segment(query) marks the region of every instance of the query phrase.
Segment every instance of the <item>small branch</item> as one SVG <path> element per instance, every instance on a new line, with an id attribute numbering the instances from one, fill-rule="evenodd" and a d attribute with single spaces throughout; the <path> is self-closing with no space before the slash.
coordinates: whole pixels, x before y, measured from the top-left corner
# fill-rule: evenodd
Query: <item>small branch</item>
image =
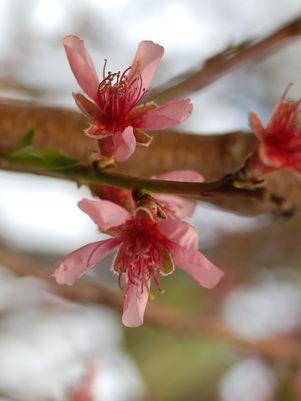
<path id="1" fill-rule="evenodd" d="M 134 189 L 137 191 L 141 190 L 141 191 L 145 190 L 156 193 L 165 193 L 181 195 L 197 199 L 199 198 L 211 196 L 229 196 L 248 197 L 260 199 L 264 193 L 259 189 L 250 189 L 236 188 L 233 184 L 234 180 L 234 176 L 230 175 L 225 175 L 222 179 L 212 182 L 199 183 L 179 182 L 162 180 L 144 179 L 137 178 L 136 180 Z"/>
<path id="2" fill-rule="evenodd" d="M 301 18 L 299 17 L 278 30 L 266 38 L 258 42 L 253 42 L 246 46 L 243 44 L 236 47 L 237 51 L 233 53 L 227 50 L 209 59 L 202 68 L 196 71 L 194 70 L 186 73 L 184 77 L 182 75 L 175 78 L 172 81 L 150 94 L 151 98 L 159 102 L 163 102 L 171 98 L 186 96 L 186 95 L 200 90 L 206 87 L 224 75 L 246 64 L 267 56 L 270 53 L 276 50 L 281 46 L 285 45 L 289 39 L 295 36 L 299 36 L 301 32 Z"/>
<path id="3" fill-rule="evenodd" d="M 195 336 L 203 338 L 205 337 L 230 344 L 248 353 L 257 353 L 267 358 L 275 359 L 301 361 L 301 348 L 299 343 L 293 339 L 283 339 L 279 338 L 263 341 L 252 341 L 240 337 L 223 326 L 223 324 L 215 318 L 205 316 L 201 317 L 197 316 L 187 317 L 175 310 L 162 305 L 156 302 L 151 302 L 146 311 L 145 317 L 145 321 L 162 329 L 183 335 Z M 6 246 L 0 244 L 0 263 L 19 276 L 32 276 L 43 280 L 50 284 L 52 289 L 60 295 L 73 301 L 80 302 L 92 302 L 106 305 L 114 308 L 120 311 L 123 306 L 123 297 L 118 293 L 108 289 L 98 282 L 87 279 L 79 280 L 73 287 L 57 285 L 50 274 L 49 267 L 44 265 L 30 257 L 24 254 L 17 252 Z"/>
<path id="4" fill-rule="evenodd" d="M 120 164 L 113 172 L 133 176 L 138 174 L 142 178 L 174 170 L 188 169 L 197 171 L 203 175 L 207 182 L 217 182 L 226 174 L 230 174 L 238 170 L 254 148 L 255 136 L 242 132 L 214 135 L 195 135 L 170 131 L 155 133 L 153 141 L 149 148 L 137 147 L 133 156 L 127 162 Z M 89 155 L 93 150 L 97 150 L 97 143 L 84 135 L 83 131 L 87 124 L 86 118 L 79 113 L 68 109 L 40 106 L 27 102 L 4 99 L 0 99 L 0 152 L 12 151 L 20 139 L 28 129 L 35 128 L 34 147 L 55 149 L 67 156 L 79 160 L 82 166 L 90 166 Z M 207 197 L 206 201 L 225 209 L 244 214 L 251 215 L 283 212 L 277 204 L 268 197 L 262 198 L 248 196 L 237 196 L 232 191 L 231 196 Z M 287 171 L 280 171 L 269 175 L 266 179 L 266 185 L 267 193 L 273 194 L 274 198 L 285 199 L 288 209 L 300 209 L 301 186 L 299 181 L 294 175 Z M 1 162 L 2 168 L 13 171 L 13 167 Z M 58 176 L 58 173 L 51 175 L 48 171 L 49 176 Z M 16 171 L 22 171 L 19 167 Z M 97 179 L 94 173 L 93 178 Z"/>
<path id="5" fill-rule="evenodd" d="M 262 191 L 256 189 L 252 190 L 233 187 L 233 180 L 227 176 L 218 181 L 206 183 L 184 182 L 150 179 L 145 179 L 111 172 L 101 171 L 96 171 L 92 167 L 82 166 L 56 171 L 55 170 L 37 169 L 33 167 L 10 163 L 5 159 L 0 157 L 0 169 L 17 172 L 23 172 L 75 181 L 79 184 L 102 184 L 129 190 L 143 191 L 144 190 L 154 193 L 176 194 L 197 199 L 210 196 L 245 196 L 253 198 L 258 198 L 262 197 Z"/>

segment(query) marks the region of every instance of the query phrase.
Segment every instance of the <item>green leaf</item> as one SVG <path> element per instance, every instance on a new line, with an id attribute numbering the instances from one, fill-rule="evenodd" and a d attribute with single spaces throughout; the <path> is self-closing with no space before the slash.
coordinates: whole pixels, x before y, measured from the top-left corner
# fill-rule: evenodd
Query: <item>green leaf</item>
<path id="1" fill-rule="evenodd" d="M 0 156 L 13 163 L 20 164 L 30 167 L 42 169 L 53 170 L 61 170 L 70 168 L 78 165 L 78 161 L 75 159 L 67 157 L 63 155 L 59 152 L 55 150 L 49 149 L 36 149 L 32 144 L 35 132 L 35 129 L 29 129 L 26 133 L 20 140 L 14 150 L 7 153 L 1 154 Z"/>
<path id="2" fill-rule="evenodd" d="M 28 130 L 25 135 L 21 138 L 16 147 L 16 149 L 21 149 L 27 146 L 32 145 L 33 137 L 34 139 L 35 130 L 36 129 L 32 128 Z"/>
<path id="3" fill-rule="evenodd" d="M 49 169 L 55 169 L 57 170 L 70 168 L 75 166 L 78 165 L 78 160 L 71 158 L 65 156 L 59 152 L 55 150 L 49 149 L 43 149 L 39 151 L 41 155 L 43 158 L 44 164 L 44 168 Z"/>
<path id="4" fill-rule="evenodd" d="M 30 145 L 19 149 L 18 148 L 6 154 L 5 158 L 11 162 L 28 166 L 42 169 L 55 170 L 60 170 L 70 168 L 75 166 L 79 163 L 77 160 L 65 156 L 59 153 L 58 151 L 49 149 L 36 149 Z"/>

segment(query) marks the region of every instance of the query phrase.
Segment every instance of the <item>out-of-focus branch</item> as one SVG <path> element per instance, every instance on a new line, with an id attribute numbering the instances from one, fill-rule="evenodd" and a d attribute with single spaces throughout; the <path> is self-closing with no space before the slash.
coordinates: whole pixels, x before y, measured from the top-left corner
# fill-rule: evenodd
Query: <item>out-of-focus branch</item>
<path id="1" fill-rule="evenodd" d="M 168 171 L 183 169 L 190 169 L 198 171 L 204 175 L 206 181 L 214 181 L 237 170 L 254 147 L 255 141 L 254 137 L 245 133 L 233 133 L 221 135 L 194 135 L 170 132 L 155 133 L 153 142 L 149 148 L 138 147 L 134 155 L 126 162 L 121 164 L 114 172 L 118 173 L 127 174 L 132 176 L 147 177 Z M 86 119 L 80 114 L 74 111 L 58 108 L 37 106 L 30 103 L 4 99 L 0 101 L 0 152 L 12 150 L 28 128 L 36 128 L 34 143 L 35 147 L 57 149 L 67 156 L 79 159 L 83 166 L 90 166 L 89 154 L 96 149 L 96 142 L 86 137 L 82 132 L 87 124 Z M 267 191 L 280 198 L 284 198 L 287 202 L 288 208 L 300 208 L 301 187 L 300 182 L 290 172 L 282 171 L 267 176 Z M 228 209 L 245 214 L 256 214 L 266 212 L 278 212 L 278 206 L 268 198 L 259 200 L 249 197 L 242 198 L 234 197 L 221 197 L 217 198 L 206 198 L 206 200 Z M 9 166 L 2 165 L 9 170 Z"/>
<path id="2" fill-rule="evenodd" d="M 205 337 L 224 342 L 250 353 L 257 353 L 267 358 L 287 360 L 301 361 L 301 351 L 300 344 L 293 339 L 285 339 L 279 338 L 263 341 L 251 341 L 238 336 L 223 326 L 223 324 L 215 318 L 204 316 L 194 316 L 188 317 L 173 309 L 154 303 L 148 306 L 145 316 L 146 322 L 157 326 L 162 329 L 171 331 L 178 334 Z M 60 295 L 73 301 L 82 302 L 91 302 L 103 304 L 121 310 L 123 305 L 123 299 L 121 295 L 115 291 L 108 289 L 98 282 L 87 279 L 83 279 L 71 287 L 57 285 L 50 273 L 49 266 L 43 264 L 26 255 L 0 244 L 0 263 L 19 276 L 32 276 L 43 280 L 50 284 L 53 290 Z"/>
<path id="3" fill-rule="evenodd" d="M 278 49 L 282 46 L 286 44 L 289 39 L 300 35 L 301 31 L 301 16 L 284 26 L 261 41 L 253 41 L 247 45 L 242 44 L 233 49 L 228 49 L 206 61 L 204 65 L 199 69 L 190 71 L 175 78 L 171 81 L 164 85 L 164 87 L 159 88 L 150 94 L 151 98 L 159 102 L 163 102 L 171 98 L 186 96 L 186 95 L 200 90 L 209 85 L 227 73 L 246 64 L 267 56 L 270 53 Z"/>
<path id="4" fill-rule="evenodd" d="M 14 398 L 13 399 L 11 395 L 7 393 L 2 390 L 0 393 L 1 400 L 4 399 L 2 400 L 12 401 L 16 401 L 18 400 Z"/>
<path id="5" fill-rule="evenodd" d="M 10 78 L 12 77 L 6 76 L 1 76 L 0 79 L 0 90 L 17 92 L 20 93 L 20 92 L 28 95 L 32 98 L 36 99 L 38 98 L 42 98 L 46 94 L 49 96 L 57 96 L 59 91 L 54 89 L 47 88 L 47 89 L 40 86 L 29 84 L 24 83 L 24 82 L 13 79 Z"/>

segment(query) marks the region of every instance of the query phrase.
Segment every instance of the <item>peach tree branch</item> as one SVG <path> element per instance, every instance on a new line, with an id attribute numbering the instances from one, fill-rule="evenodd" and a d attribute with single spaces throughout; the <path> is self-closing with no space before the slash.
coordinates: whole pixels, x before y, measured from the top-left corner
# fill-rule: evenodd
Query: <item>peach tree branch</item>
<path id="1" fill-rule="evenodd" d="M 34 174 L 42 176 L 52 177 L 74 181 L 80 185 L 98 184 L 111 186 L 138 192 L 146 191 L 152 193 L 161 193 L 181 195 L 197 199 L 212 196 L 236 196 L 243 197 L 260 198 L 263 194 L 260 189 L 251 190 L 247 189 L 237 188 L 233 186 L 234 178 L 231 176 L 225 176 L 220 180 L 213 182 L 198 183 L 192 182 L 181 182 L 141 178 L 107 171 L 99 171 L 87 166 L 80 166 L 72 167 L 60 170 L 56 170 L 37 168 L 28 164 L 24 165 L 10 162 L 0 155 L 0 169 L 9 171 Z"/>
<path id="2" fill-rule="evenodd" d="M 121 164 L 114 170 L 114 174 L 119 174 L 132 177 L 137 182 L 136 177 L 139 173 L 139 180 L 168 171 L 189 169 L 197 171 L 203 175 L 208 184 L 214 182 L 217 186 L 225 184 L 219 180 L 226 175 L 234 173 L 241 167 L 248 156 L 254 149 L 255 137 L 247 133 L 239 132 L 215 135 L 196 135 L 170 131 L 155 133 L 153 141 L 150 147 L 137 147 L 134 155 L 126 162 Z M 0 153 L 12 151 L 20 140 L 26 130 L 35 127 L 35 137 L 33 143 L 37 148 L 44 148 L 55 149 L 70 158 L 77 159 L 82 167 L 76 174 L 84 181 L 87 173 L 90 180 L 100 181 L 91 167 L 90 154 L 97 149 L 96 142 L 88 138 L 83 134 L 83 130 L 87 125 L 86 118 L 79 113 L 65 108 L 41 106 L 28 102 L 5 99 L 0 99 Z M 287 209 L 300 209 L 301 186 L 300 181 L 287 171 L 280 171 L 269 175 L 266 179 L 266 193 L 264 197 L 250 196 L 236 196 L 239 192 L 231 190 L 231 196 L 207 196 L 206 200 L 224 209 L 248 215 L 255 215 L 261 213 L 276 213 L 281 212 L 276 202 L 271 200 L 269 194 L 273 194 L 274 199 L 285 199 Z M 29 172 L 29 169 L 14 166 L 2 160 L 1 168 L 7 170 Z M 35 169 L 34 173 L 52 176 L 59 176 L 59 172 L 39 171 Z M 102 177 L 102 183 L 110 184 L 111 177 Z M 206 188 L 202 187 L 204 197 Z M 70 170 L 68 179 L 72 179 Z M 209 188 L 213 195 L 213 187 Z M 195 192 L 195 188 L 189 188 Z"/>
<path id="3" fill-rule="evenodd" d="M 215 317 L 203 316 L 186 316 L 170 307 L 167 307 L 156 302 L 152 302 L 148 307 L 145 314 L 145 318 L 146 322 L 160 328 L 160 329 L 169 331 L 179 335 L 192 336 L 203 338 L 207 338 L 229 344 L 250 354 L 255 353 L 272 360 L 276 360 L 301 362 L 301 353 L 300 342 L 293 338 L 277 338 L 261 341 L 253 341 L 239 336 L 228 329 Z M 50 273 L 50 266 L 41 262 L 36 259 L 25 254 L 17 251 L 3 244 L 0 244 L 0 263 L 12 271 L 18 276 L 32 276 L 43 280 L 48 283 L 57 294 L 72 301 L 81 302 L 92 302 L 109 306 L 120 311 L 123 306 L 123 299 L 121 295 L 115 291 L 107 288 L 95 280 L 85 279 L 79 281 L 73 286 L 67 286 L 57 285 Z"/>
<path id="4" fill-rule="evenodd" d="M 175 78 L 167 84 L 151 93 L 150 95 L 155 101 L 162 102 L 175 97 L 181 97 L 200 90 L 206 87 L 224 75 L 244 65 L 265 57 L 270 53 L 275 51 L 286 44 L 292 37 L 300 36 L 301 30 L 301 19 L 299 15 L 297 18 L 274 32 L 262 40 L 243 43 L 235 47 L 227 49 L 223 52 L 218 54 L 206 61 L 204 65 L 199 69 L 190 71 Z"/>

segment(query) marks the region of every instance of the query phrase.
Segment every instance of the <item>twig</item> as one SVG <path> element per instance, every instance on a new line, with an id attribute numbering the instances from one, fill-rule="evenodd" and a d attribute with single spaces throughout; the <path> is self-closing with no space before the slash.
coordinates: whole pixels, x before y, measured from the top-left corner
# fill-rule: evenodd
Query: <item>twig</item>
<path id="1" fill-rule="evenodd" d="M 266 38 L 258 42 L 253 42 L 246 46 L 243 44 L 236 47 L 237 51 L 231 53 L 227 50 L 209 59 L 202 68 L 196 71 L 194 70 L 175 78 L 170 82 L 150 94 L 151 98 L 159 102 L 162 102 L 172 98 L 186 95 L 202 89 L 209 85 L 227 73 L 244 65 L 260 58 L 265 57 L 271 52 L 276 50 L 294 36 L 300 35 L 301 31 L 301 20 L 300 16 L 298 18 L 276 31 Z"/>
<path id="2" fill-rule="evenodd" d="M 153 142 L 149 148 L 137 147 L 135 153 L 127 162 L 120 164 L 114 172 L 133 176 L 150 177 L 167 171 L 188 169 L 200 172 L 208 182 L 217 181 L 223 176 L 238 170 L 254 147 L 255 136 L 240 132 L 216 135 L 194 135 L 193 134 L 170 132 L 155 133 Z M 83 130 L 87 125 L 85 118 L 79 113 L 61 108 L 38 106 L 28 102 L 4 99 L 0 99 L 0 152 L 10 151 L 14 149 L 17 143 L 27 129 L 36 128 L 34 144 L 37 148 L 44 148 L 55 149 L 72 158 L 79 159 L 81 164 L 87 167 L 90 163 L 89 155 L 93 149 L 97 150 L 97 143 L 83 135 Z M 257 199 L 249 196 L 228 196 L 224 197 L 207 197 L 205 201 L 213 203 L 225 209 L 249 215 L 264 213 L 277 213 L 280 209 L 269 197 Z M 287 171 L 280 171 L 266 177 L 266 185 L 267 191 L 280 199 L 285 199 L 290 209 L 300 209 L 301 186 L 300 181 Z"/>
<path id="3" fill-rule="evenodd" d="M 17 172 L 23 172 L 75 181 L 79 184 L 99 184 L 112 186 L 129 190 L 143 191 L 143 190 L 155 193 L 164 193 L 181 195 L 197 199 L 210 196 L 244 196 L 254 198 L 258 198 L 262 197 L 262 192 L 257 189 L 251 190 L 247 189 L 237 188 L 232 185 L 233 181 L 227 176 L 218 181 L 206 183 L 182 182 L 139 178 L 117 173 L 102 171 L 96 171 L 92 167 L 80 166 L 58 171 L 54 170 L 38 169 L 20 164 L 14 164 L 9 162 L 0 156 L 0 169 Z"/>
<path id="4" fill-rule="evenodd" d="M 275 359 L 301 361 L 301 348 L 299 343 L 293 339 L 287 339 L 277 338 L 264 341 L 253 341 L 240 337 L 226 328 L 216 318 L 204 316 L 203 317 L 197 316 L 187 317 L 175 310 L 152 302 L 147 309 L 145 316 L 146 322 L 155 325 L 159 328 L 183 335 L 195 336 L 203 338 L 205 337 L 230 344 L 249 353 L 258 353 L 267 358 Z M 43 264 L 24 254 L 17 252 L 1 244 L 0 249 L 0 260 L 1 264 L 9 269 L 19 276 L 31 276 L 36 277 L 45 281 L 60 295 L 73 301 L 82 302 L 92 302 L 106 305 L 114 308 L 120 311 L 122 309 L 123 299 L 119 293 L 108 289 L 98 282 L 87 279 L 82 279 L 73 286 L 58 286 L 50 275 L 49 266 Z"/>

